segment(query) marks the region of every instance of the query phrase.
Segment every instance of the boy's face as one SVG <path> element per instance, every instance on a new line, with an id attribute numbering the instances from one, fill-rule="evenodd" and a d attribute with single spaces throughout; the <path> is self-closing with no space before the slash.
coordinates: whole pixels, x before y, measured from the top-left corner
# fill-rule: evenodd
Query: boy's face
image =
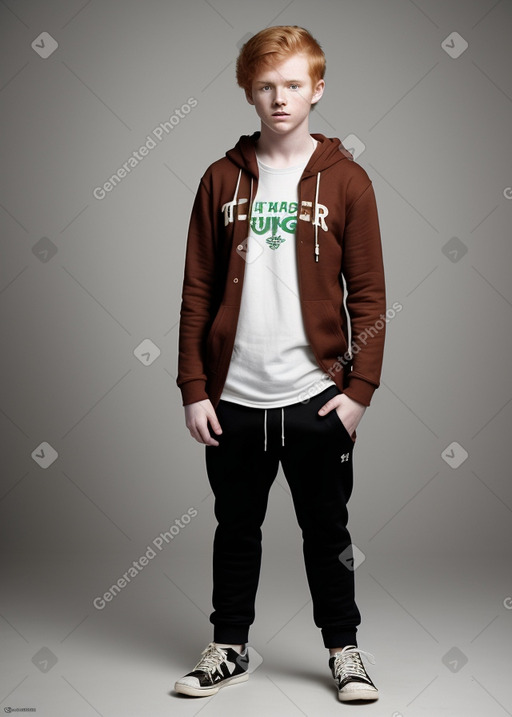
<path id="1" fill-rule="evenodd" d="M 306 55 L 294 54 L 284 61 L 274 66 L 262 69 L 256 73 L 252 83 L 251 91 L 246 93 L 247 101 L 254 106 L 261 122 L 278 135 L 285 135 L 302 125 L 308 126 L 308 121 L 311 105 L 317 102 L 322 96 L 325 82 L 320 79 L 314 87 L 309 72 L 309 64 Z"/>

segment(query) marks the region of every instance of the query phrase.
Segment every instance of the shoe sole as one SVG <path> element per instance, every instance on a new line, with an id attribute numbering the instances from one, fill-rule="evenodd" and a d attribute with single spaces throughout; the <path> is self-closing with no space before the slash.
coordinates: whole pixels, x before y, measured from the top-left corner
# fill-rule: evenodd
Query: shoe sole
<path id="1" fill-rule="evenodd" d="M 361 690 L 361 691 L 350 693 L 343 693 L 339 692 L 338 695 L 339 701 L 344 702 L 362 700 L 360 701 L 376 701 L 379 697 L 378 692 L 371 690 Z"/>
<path id="2" fill-rule="evenodd" d="M 176 692 L 190 696 L 197 697 L 206 697 L 217 693 L 223 687 L 247 681 L 250 676 L 246 673 L 232 678 L 227 679 L 218 685 L 205 688 L 196 688 L 192 686 L 175 682 L 175 688 Z"/>

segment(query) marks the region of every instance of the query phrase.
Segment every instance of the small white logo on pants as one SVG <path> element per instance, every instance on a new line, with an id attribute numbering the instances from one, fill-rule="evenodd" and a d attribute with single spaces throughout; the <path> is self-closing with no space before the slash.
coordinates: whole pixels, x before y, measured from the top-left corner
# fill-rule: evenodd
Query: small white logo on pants
<path id="1" fill-rule="evenodd" d="M 348 462 L 350 457 L 350 454 L 348 453 L 344 453 L 346 454 L 342 454 L 340 458 L 342 463 L 344 462 Z"/>

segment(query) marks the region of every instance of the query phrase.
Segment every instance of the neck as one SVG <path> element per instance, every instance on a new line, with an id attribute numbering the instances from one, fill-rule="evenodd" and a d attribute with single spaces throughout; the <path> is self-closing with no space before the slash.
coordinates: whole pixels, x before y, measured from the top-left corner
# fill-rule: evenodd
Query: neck
<path id="1" fill-rule="evenodd" d="M 309 158 L 314 150 L 314 141 L 310 135 L 308 125 L 301 126 L 286 135 L 280 135 L 270 130 L 267 126 L 262 123 L 260 136 L 257 143 L 257 149 L 258 155 L 261 161 L 268 165 L 276 168 L 290 166 L 299 164 Z"/>

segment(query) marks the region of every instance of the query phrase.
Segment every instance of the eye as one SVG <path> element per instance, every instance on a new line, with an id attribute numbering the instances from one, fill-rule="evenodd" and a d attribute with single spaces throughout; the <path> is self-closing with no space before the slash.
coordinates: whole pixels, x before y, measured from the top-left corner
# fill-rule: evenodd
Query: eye
<path id="1" fill-rule="evenodd" d="M 290 84 L 290 88 L 294 90 L 300 89 L 299 88 L 299 84 L 295 83 L 291 83 L 293 84 Z"/>

